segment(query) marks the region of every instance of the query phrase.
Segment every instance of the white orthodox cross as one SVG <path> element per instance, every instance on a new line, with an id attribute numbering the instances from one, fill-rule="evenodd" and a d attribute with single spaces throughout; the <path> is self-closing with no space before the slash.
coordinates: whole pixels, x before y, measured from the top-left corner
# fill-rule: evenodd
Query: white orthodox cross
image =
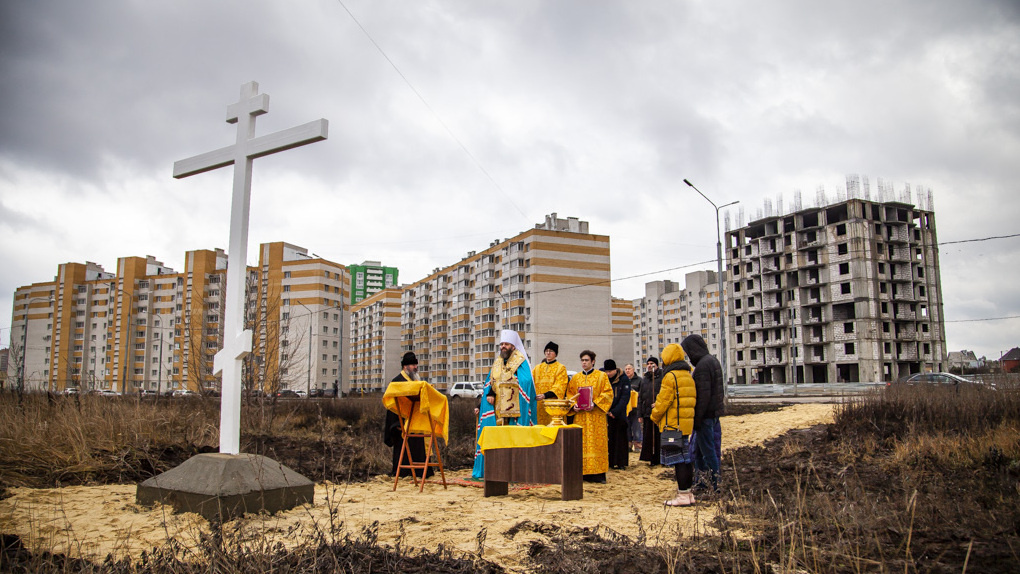
<path id="1" fill-rule="evenodd" d="M 234 164 L 234 172 L 231 210 L 225 309 L 224 346 L 214 357 L 214 372 L 222 374 L 220 442 L 220 453 L 239 454 L 239 437 L 242 360 L 252 349 L 252 331 L 244 329 L 245 278 L 252 167 L 255 158 L 327 139 L 328 123 L 326 119 L 320 119 L 296 127 L 255 138 L 255 117 L 268 112 L 269 94 L 258 94 L 258 84 L 253 81 L 241 86 L 239 101 L 227 107 L 227 123 L 237 123 L 236 143 L 230 146 L 175 162 L 173 178 L 182 178 Z"/>

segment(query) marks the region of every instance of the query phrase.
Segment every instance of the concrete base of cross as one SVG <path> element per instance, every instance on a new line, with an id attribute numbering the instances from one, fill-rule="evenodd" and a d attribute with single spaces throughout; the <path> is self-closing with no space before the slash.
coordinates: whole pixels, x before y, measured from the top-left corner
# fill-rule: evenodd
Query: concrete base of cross
<path id="1" fill-rule="evenodd" d="M 157 502 L 172 505 L 176 512 L 195 512 L 210 520 L 226 521 L 243 514 L 264 511 L 271 513 L 292 508 L 300 504 L 313 503 L 315 483 L 276 461 L 259 455 L 210 453 L 196 455 L 173 469 L 140 483 L 137 488 L 136 499 L 140 505 L 150 505 Z"/>

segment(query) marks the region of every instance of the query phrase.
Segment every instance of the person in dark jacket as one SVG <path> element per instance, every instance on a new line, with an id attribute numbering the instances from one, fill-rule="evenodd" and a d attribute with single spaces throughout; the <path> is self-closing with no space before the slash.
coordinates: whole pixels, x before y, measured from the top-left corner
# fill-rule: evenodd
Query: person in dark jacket
<path id="1" fill-rule="evenodd" d="M 694 334 L 685 338 L 681 344 L 695 368 L 693 375 L 697 392 L 694 420 L 694 442 L 693 451 L 695 470 L 701 475 L 700 482 L 705 486 L 710 486 L 714 490 L 718 490 L 721 450 L 721 427 L 718 418 L 725 414 L 723 375 L 721 365 L 717 358 L 710 354 L 706 343 L 701 335 Z"/>
<path id="2" fill-rule="evenodd" d="M 392 448 L 392 466 L 390 476 L 394 476 L 397 470 L 399 458 L 404 444 L 399 417 L 391 411 L 387 410 L 384 425 L 384 444 Z M 420 380 L 418 373 L 418 361 L 414 352 L 408 352 L 403 355 L 401 362 L 402 371 L 393 378 L 391 382 Z M 426 454 L 424 438 L 420 437 L 411 437 L 406 441 L 410 452 L 411 461 L 420 463 L 426 461 Z M 401 477 L 412 476 L 412 469 L 401 468 Z M 434 471 L 433 467 L 429 466 L 424 476 L 431 477 Z"/>
<path id="3" fill-rule="evenodd" d="M 650 466 L 657 466 L 660 462 L 660 432 L 657 426 L 651 420 L 652 407 L 660 390 L 662 374 L 657 357 L 651 356 L 646 362 L 646 371 L 641 382 L 639 392 L 639 414 L 643 429 L 642 436 L 642 446 L 638 460 L 650 462 Z"/>
<path id="4" fill-rule="evenodd" d="M 630 396 L 630 382 L 628 377 L 619 370 L 614 360 L 608 358 L 604 363 L 603 369 L 610 381 L 613 391 L 613 401 L 607 414 L 608 454 L 609 468 L 625 469 L 629 462 L 629 432 L 626 411 Z"/>

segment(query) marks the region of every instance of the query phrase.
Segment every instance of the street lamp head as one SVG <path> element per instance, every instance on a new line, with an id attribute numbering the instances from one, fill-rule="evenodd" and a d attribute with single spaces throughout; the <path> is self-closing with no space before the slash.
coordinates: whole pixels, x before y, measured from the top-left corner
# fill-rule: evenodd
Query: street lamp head
<path id="1" fill-rule="evenodd" d="M 683 179 L 683 182 L 687 185 L 691 187 L 695 187 L 694 186 L 689 180 L 685 179 Z"/>

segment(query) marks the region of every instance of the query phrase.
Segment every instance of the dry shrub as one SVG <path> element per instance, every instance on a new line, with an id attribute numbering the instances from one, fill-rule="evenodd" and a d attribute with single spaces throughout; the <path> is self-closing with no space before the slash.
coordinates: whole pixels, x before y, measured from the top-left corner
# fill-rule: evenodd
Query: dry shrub
<path id="1" fill-rule="evenodd" d="M 78 484 L 103 484 L 140 481 L 176 466 L 196 453 L 217 451 L 219 437 L 219 400 L 204 398 L 145 400 L 126 397 L 26 395 L 21 403 L 12 393 L 0 393 L 0 497 L 5 489 L 14 486 L 45 487 Z M 381 442 L 385 412 L 380 396 L 303 400 L 248 399 L 241 406 L 241 451 L 269 456 L 316 481 L 360 480 L 390 471 L 391 450 Z M 451 401 L 450 412 L 450 439 L 443 452 L 445 466 L 452 470 L 472 465 L 474 453 L 475 419 L 473 401 Z"/>

